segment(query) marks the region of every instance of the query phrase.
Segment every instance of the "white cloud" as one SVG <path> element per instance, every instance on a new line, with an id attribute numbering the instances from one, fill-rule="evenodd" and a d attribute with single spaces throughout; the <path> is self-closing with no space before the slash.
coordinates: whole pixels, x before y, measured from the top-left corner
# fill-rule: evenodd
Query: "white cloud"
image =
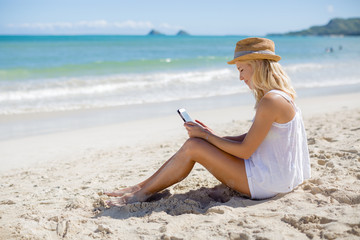
<path id="1" fill-rule="evenodd" d="M 72 27 L 79 27 L 96 28 L 100 28 L 109 27 L 110 23 L 109 23 L 105 20 L 98 20 L 94 21 L 82 21 L 75 23 L 74 23 Z"/>
<path id="2" fill-rule="evenodd" d="M 72 23 L 64 22 L 58 22 L 54 23 L 31 23 L 13 24 L 8 24 L 7 26 L 10 28 L 15 28 L 32 29 L 38 29 L 42 30 L 60 28 L 72 28 L 73 26 L 73 24 Z"/>
<path id="3" fill-rule="evenodd" d="M 138 22 L 130 20 L 122 22 L 115 22 L 112 24 L 116 27 L 121 28 L 152 28 L 154 27 L 152 23 L 148 21 L 144 22 L 140 21 Z"/>
<path id="4" fill-rule="evenodd" d="M 327 7 L 327 11 L 330 13 L 331 13 L 335 10 L 334 9 L 333 5 L 328 5 Z"/>
<path id="5" fill-rule="evenodd" d="M 164 29 L 175 30 L 184 29 L 180 26 L 174 26 L 167 23 L 163 23 L 159 25 L 159 28 Z"/>
<path id="6" fill-rule="evenodd" d="M 31 23 L 9 24 L 5 25 L 8 31 L 14 33 L 49 33 L 54 34 L 58 33 L 65 34 L 89 33 L 94 34 L 100 33 L 133 34 L 143 34 L 151 29 L 155 29 L 166 34 L 171 34 L 184 28 L 180 26 L 168 24 L 169 23 L 154 24 L 149 21 L 136 21 L 132 20 L 120 21 L 95 20 L 91 21 L 65 22 L 35 22 Z"/>
<path id="7" fill-rule="evenodd" d="M 6 26 L 10 28 L 33 29 L 45 30 L 64 29 L 68 29 L 89 28 L 97 29 L 112 28 L 117 28 L 140 29 L 146 29 L 154 27 L 152 23 L 147 21 L 135 21 L 129 20 L 121 22 L 109 22 L 105 20 L 96 20 L 94 21 L 81 21 L 73 23 L 71 22 L 64 22 L 42 23 L 31 23 L 13 24 L 9 24 Z"/>

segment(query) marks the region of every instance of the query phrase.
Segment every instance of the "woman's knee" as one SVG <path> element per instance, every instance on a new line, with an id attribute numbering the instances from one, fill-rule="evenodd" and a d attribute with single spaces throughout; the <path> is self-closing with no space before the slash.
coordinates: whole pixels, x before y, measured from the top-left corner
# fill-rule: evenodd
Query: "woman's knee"
<path id="1" fill-rule="evenodd" d="M 183 149 L 187 155 L 192 156 L 197 156 L 204 148 L 207 144 L 209 144 L 208 142 L 200 138 L 190 138 L 184 143 L 183 148 Z"/>

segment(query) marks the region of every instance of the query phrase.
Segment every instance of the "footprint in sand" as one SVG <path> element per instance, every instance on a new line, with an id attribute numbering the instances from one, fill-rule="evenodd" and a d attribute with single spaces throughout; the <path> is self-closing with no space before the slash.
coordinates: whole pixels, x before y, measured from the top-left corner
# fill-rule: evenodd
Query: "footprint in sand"
<path id="1" fill-rule="evenodd" d="M 323 139 L 329 142 L 337 142 L 337 140 L 330 137 L 323 137 Z"/>
<path id="2" fill-rule="evenodd" d="M 336 220 L 330 219 L 325 217 L 321 217 L 316 215 L 304 216 L 299 219 L 297 217 L 293 216 L 286 215 L 280 220 L 288 224 L 297 229 L 301 232 L 305 234 L 308 238 L 312 239 L 316 236 L 314 236 L 315 232 L 311 230 L 314 229 L 323 230 L 325 226 L 324 225 L 332 222 L 336 222 Z"/>

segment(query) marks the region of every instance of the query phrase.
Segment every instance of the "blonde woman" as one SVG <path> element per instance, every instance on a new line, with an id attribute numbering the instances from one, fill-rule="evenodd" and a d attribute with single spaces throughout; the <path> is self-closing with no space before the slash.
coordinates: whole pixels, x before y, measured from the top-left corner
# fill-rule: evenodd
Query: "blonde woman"
<path id="1" fill-rule="evenodd" d="M 110 196 L 119 197 L 109 202 L 109 205 L 115 205 L 120 206 L 131 202 L 145 201 L 152 195 L 186 178 L 196 163 L 201 164 L 221 182 L 233 189 L 253 199 L 261 199 L 270 198 L 279 193 L 285 193 L 291 191 L 305 180 L 310 177 L 310 167 L 307 140 L 300 109 L 294 104 L 295 92 L 288 77 L 278 62 L 281 58 L 275 54 L 275 47 L 273 41 L 263 38 L 247 38 L 237 42 L 234 57 L 228 64 L 235 64 L 240 76 L 240 81 L 244 81 L 253 92 L 256 100 L 256 113 L 251 127 L 248 132 L 239 136 L 225 137 L 219 136 L 198 120 L 198 124 L 190 122 L 183 124 L 188 132 L 189 138 L 177 152 L 156 172 L 149 178 L 134 186 L 113 192 L 104 193 Z"/>

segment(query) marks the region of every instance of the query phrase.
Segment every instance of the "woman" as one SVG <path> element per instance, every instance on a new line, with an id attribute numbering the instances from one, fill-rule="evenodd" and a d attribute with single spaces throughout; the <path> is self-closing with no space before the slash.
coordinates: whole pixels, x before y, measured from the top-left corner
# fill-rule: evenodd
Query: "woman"
<path id="1" fill-rule="evenodd" d="M 290 81 L 281 66 L 277 63 L 281 58 L 275 54 L 275 46 L 271 40 L 263 38 L 247 38 L 237 42 L 234 57 L 228 64 L 235 64 L 240 74 L 240 80 L 245 82 L 253 92 L 256 100 L 256 113 L 251 127 L 248 133 L 239 136 L 229 137 L 219 137 L 204 124 L 199 121 L 197 123 L 188 122 L 184 124 L 188 132 L 189 138 L 179 150 L 155 173 L 149 178 L 134 186 L 117 191 L 104 193 L 109 196 L 118 197 L 115 201 L 108 201 L 109 205 L 115 205 L 119 206 L 129 203 L 145 201 L 152 195 L 184 179 L 191 171 L 195 163 L 200 163 L 220 181 L 231 188 L 254 199 L 263 199 L 272 197 L 279 193 L 290 192 L 305 179 L 310 178 L 310 166 L 306 135 L 300 110 L 294 103 L 295 91 L 290 85 Z"/>

